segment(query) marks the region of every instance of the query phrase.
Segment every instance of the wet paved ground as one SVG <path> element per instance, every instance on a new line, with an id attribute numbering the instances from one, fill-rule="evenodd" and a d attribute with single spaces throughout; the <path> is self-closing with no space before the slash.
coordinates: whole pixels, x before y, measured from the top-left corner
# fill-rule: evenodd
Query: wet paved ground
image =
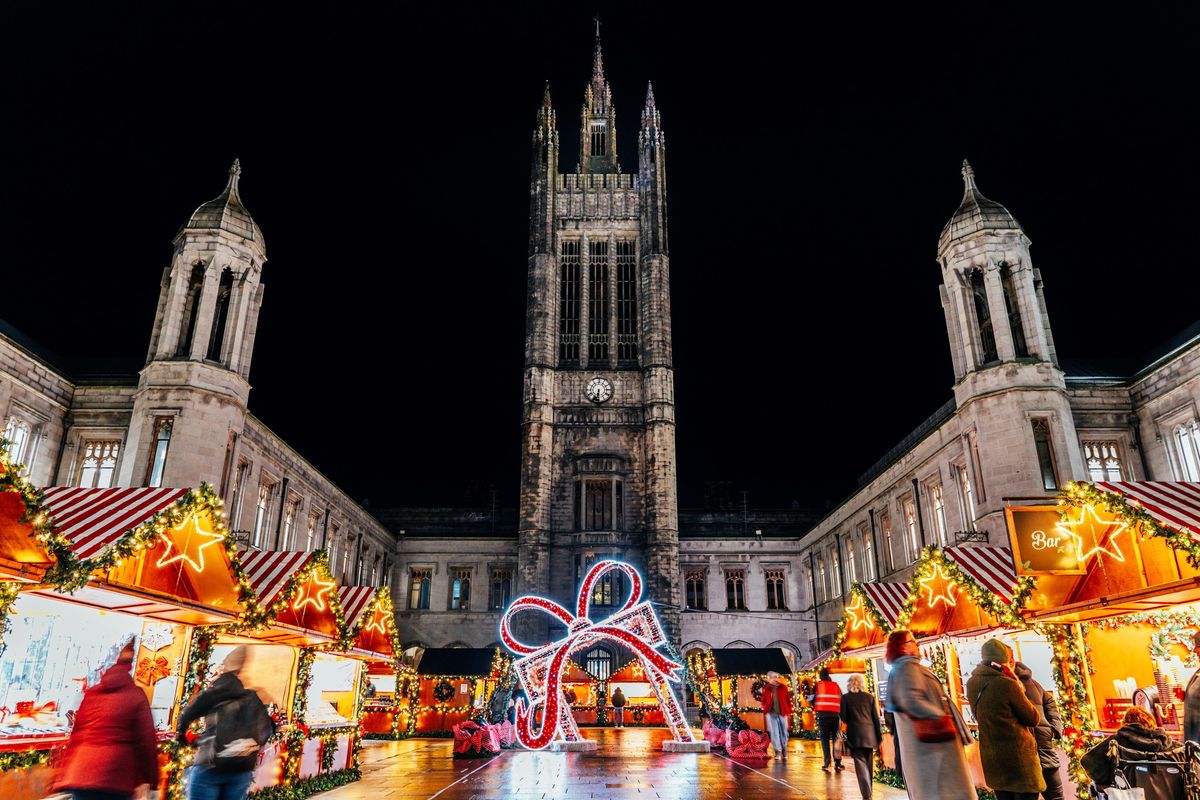
<path id="1" fill-rule="evenodd" d="M 843 773 L 831 775 L 822 772 L 819 748 L 815 742 L 791 740 L 787 763 L 772 759 L 762 766 L 748 767 L 717 754 L 662 754 L 661 741 L 669 735 L 665 729 L 629 728 L 623 730 L 584 728 L 584 735 L 599 742 L 595 754 L 509 751 L 489 760 L 453 760 L 450 740 L 414 739 L 395 742 L 366 741 L 362 756 L 363 780 L 319 796 L 320 800 L 488 800 L 553 800 L 557 798 L 611 800 L 644 800 L 661 797 L 667 800 L 765 798 L 856 800 L 859 796 L 850 761 Z M 880 800 L 900 800 L 907 797 L 904 791 L 876 785 L 874 797 Z"/>

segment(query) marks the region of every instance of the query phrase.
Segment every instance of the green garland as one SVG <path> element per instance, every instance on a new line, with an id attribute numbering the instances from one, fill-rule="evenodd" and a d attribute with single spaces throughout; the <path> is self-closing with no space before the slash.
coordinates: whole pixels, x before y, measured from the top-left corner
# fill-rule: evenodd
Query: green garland
<path id="1" fill-rule="evenodd" d="M 1052 624 L 1039 624 L 1032 628 L 1051 643 L 1051 656 L 1060 706 L 1064 710 L 1066 717 L 1061 744 L 1068 756 L 1069 773 L 1076 783 L 1078 797 L 1086 799 L 1089 780 L 1079 761 L 1094 743 L 1089 735 L 1096 726 L 1087 691 L 1087 674 L 1093 672 L 1087 644 L 1079 645 L 1085 636 L 1085 626 L 1081 626 L 1077 637 L 1072 625 Z"/>
<path id="2" fill-rule="evenodd" d="M 1012 601 L 1008 604 L 990 590 L 983 586 L 961 569 L 957 563 L 945 556 L 944 552 L 933 546 L 927 546 L 923 551 L 911 580 L 911 592 L 902 605 L 895 629 L 907 628 L 917 607 L 922 590 L 921 583 L 932 576 L 936 568 L 940 566 L 943 574 L 965 592 L 974 604 L 996 618 L 998 622 L 1010 627 L 1025 628 L 1026 622 L 1020 613 L 1036 585 L 1036 579 L 1028 575 L 1018 577 L 1014 586 Z"/>
<path id="3" fill-rule="evenodd" d="M 314 794 L 327 791 L 361 779 L 361 771 L 357 768 L 353 767 L 324 774 L 296 780 L 289 783 L 265 788 L 250 792 L 248 796 L 260 800 L 302 800 Z"/>
<path id="4" fill-rule="evenodd" d="M 1133 528 L 1138 528 L 1142 534 L 1164 539 L 1175 549 L 1185 554 L 1189 563 L 1193 568 L 1200 569 L 1200 545 L 1189 533 L 1163 525 L 1138 504 L 1127 501 L 1124 495 L 1102 491 L 1090 483 L 1069 482 L 1064 489 L 1059 511 L 1066 517 L 1066 507 L 1079 507 L 1088 504 L 1105 509 L 1119 516 Z"/>
<path id="5" fill-rule="evenodd" d="M 876 628 L 886 635 L 891 629 L 882 613 L 871 600 L 860 582 L 851 584 L 850 595 L 851 599 L 861 599 L 862 606 L 866 611 Z M 833 646 L 832 657 L 836 658 L 841 656 L 846 638 L 850 632 L 847 628 L 849 620 L 844 612 L 838 622 Z M 849 605 L 853 605 L 852 601 Z"/>
<path id="6" fill-rule="evenodd" d="M 0 582 L 0 657 L 4 654 L 6 647 L 5 638 L 11 630 L 11 623 L 9 618 L 21 588 L 21 584 L 13 582 Z"/>
<path id="7" fill-rule="evenodd" d="M 52 753 L 48 750 L 27 750 L 23 751 L 0 752 L 0 773 L 18 769 L 26 769 L 48 763 Z"/>

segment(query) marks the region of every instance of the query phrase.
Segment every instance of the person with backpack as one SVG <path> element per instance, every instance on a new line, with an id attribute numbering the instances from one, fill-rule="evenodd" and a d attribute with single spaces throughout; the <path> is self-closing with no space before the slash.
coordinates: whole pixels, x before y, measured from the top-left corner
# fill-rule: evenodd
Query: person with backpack
<path id="1" fill-rule="evenodd" d="M 180 714 L 178 732 L 179 743 L 185 744 L 189 726 L 198 719 L 204 718 L 204 729 L 199 739 L 188 782 L 188 800 L 244 800 L 250 787 L 260 751 L 275 730 L 274 723 L 257 693 L 242 684 L 239 675 L 246 667 L 248 651 L 244 645 L 233 649 L 223 662 L 222 672 L 208 688 L 198 694 Z"/>

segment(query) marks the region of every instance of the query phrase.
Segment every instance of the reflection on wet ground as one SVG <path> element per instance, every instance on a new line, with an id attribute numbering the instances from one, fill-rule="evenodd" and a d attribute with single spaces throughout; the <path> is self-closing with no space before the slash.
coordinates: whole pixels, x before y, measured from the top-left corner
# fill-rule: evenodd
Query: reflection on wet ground
<path id="1" fill-rule="evenodd" d="M 415 800 L 419 798 L 445 800 L 550 800 L 560 798 L 604 800 L 722 798 L 819 798 L 823 800 L 856 800 L 860 797 L 849 758 L 844 772 L 829 775 L 820 771 L 820 750 L 815 742 L 791 740 L 787 762 L 772 759 L 764 765 L 745 766 L 718 754 L 662 754 L 661 743 L 670 733 L 661 728 L 584 728 L 584 735 L 599 742 L 596 753 L 559 753 L 512 750 L 488 760 L 453 760 L 450 740 L 413 739 L 396 742 L 367 741 L 362 754 L 363 780 L 319 796 L 321 800 Z M 880 800 L 899 800 L 907 797 L 906 792 L 876 784 L 874 796 Z"/>

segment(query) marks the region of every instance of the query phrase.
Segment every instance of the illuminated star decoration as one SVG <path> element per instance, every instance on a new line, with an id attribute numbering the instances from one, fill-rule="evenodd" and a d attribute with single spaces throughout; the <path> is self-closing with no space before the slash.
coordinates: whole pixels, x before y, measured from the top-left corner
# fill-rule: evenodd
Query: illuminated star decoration
<path id="1" fill-rule="evenodd" d="M 315 571 L 311 575 L 302 592 L 299 593 L 293 603 L 293 610 L 299 610 L 306 604 L 311 604 L 318 611 L 322 611 L 326 608 L 325 595 L 333 589 L 336 584 L 332 581 L 324 582 Z"/>
<path id="2" fill-rule="evenodd" d="M 921 582 L 921 588 L 928 593 L 928 605 L 932 609 L 938 602 L 942 602 L 949 606 L 956 606 L 956 601 L 951 590 L 956 584 L 945 575 L 941 564 L 935 563 L 933 569 L 933 573 Z M 942 591 L 935 592 L 932 582 L 939 577 L 944 581 Z"/>
<path id="3" fill-rule="evenodd" d="M 188 564 L 197 573 L 204 571 L 204 549 L 224 540 L 224 536 L 205 529 L 200 526 L 198 514 L 193 513 L 178 525 L 163 532 L 161 536 L 166 545 L 166 550 L 156 563 L 160 568 L 181 560 Z"/>
<path id="4" fill-rule="evenodd" d="M 1059 522 L 1056 527 L 1064 534 L 1074 539 L 1076 543 L 1076 554 L 1081 565 L 1094 554 L 1102 553 L 1123 562 L 1125 557 L 1116 543 L 1116 537 L 1127 528 L 1128 524 L 1118 519 L 1105 520 L 1100 518 L 1094 506 L 1088 504 L 1083 506 L 1079 520 L 1071 522 Z M 1093 546 L 1086 550 L 1084 534 L 1090 534 Z M 1107 544 L 1100 544 L 1108 534 Z"/>
<path id="5" fill-rule="evenodd" d="M 382 608 L 377 608 L 373 613 L 372 617 L 364 629 L 364 633 L 374 630 L 378 631 L 382 635 L 386 635 L 385 623 L 386 617 L 386 613 Z"/>
<path id="6" fill-rule="evenodd" d="M 853 622 L 850 628 L 851 633 L 860 627 L 864 627 L 869 630 L 874 627 L 874 623 L 866 609 L 862 596 L 858 595 L 854 604 L 848 607 L 847 610 Z"/>

